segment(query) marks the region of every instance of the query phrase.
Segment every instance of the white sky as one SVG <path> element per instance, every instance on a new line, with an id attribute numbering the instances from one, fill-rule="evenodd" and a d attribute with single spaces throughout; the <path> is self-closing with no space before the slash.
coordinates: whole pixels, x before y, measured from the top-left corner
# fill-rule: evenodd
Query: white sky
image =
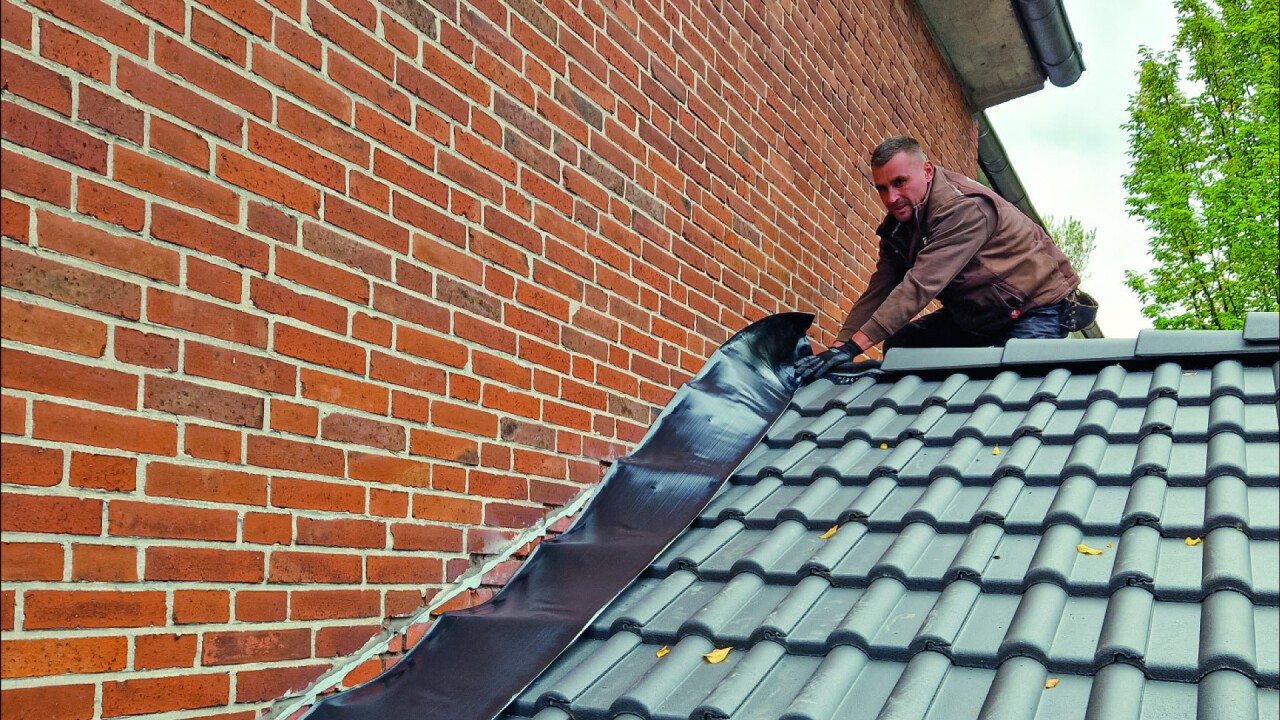
<path id="1" fill-rule="evenodd" d="M 1142 329 L 1151 327 L 1151 321 L 1141 315 L 1138 297 L 1124 283 L 1124 270 L 1145 270 L 1151 265 L 1146 253 L 1148 233 L 1143 225 L 1126 214 L 1123 178 L 1129 166 L 1127 135 L 1122 126 L 1128 119 L 1128 98 L 1137 88 L 1138 47 L 1142 44 L 1160 52 L 1171 47 L 1176 28 L 1176 16 L 1170 0 L 1064 0 L 1066 13 L 1082 52 L 1086 69 L 1077 82 L 1063 89 L 1046 82 L 1044 90 L 989 109 L 987 114 L 1034 206 L 1041 215 L 1073 216 L 1097 231 L 1097 239 L 1083 287 L 1100 301 L 1099 324 L 1107 337 L 1133 337 Z"/>

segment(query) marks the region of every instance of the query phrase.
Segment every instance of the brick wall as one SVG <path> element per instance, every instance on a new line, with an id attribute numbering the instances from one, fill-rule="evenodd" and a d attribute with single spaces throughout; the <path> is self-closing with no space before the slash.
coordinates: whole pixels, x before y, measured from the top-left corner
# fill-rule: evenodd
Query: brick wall
<path id="1" fill-rule="evenodd" d="M 733 331 L 770 312 L 818 308 L 824 341 L 869 273 L 872 227 L 880 216 L 863 157 L 884 134 L 917 133 L 942 164 L 970 172 L 977 152 L 974 125 L 908 0 L 778 3 L 443 0 L 0 0 L 3 10 L 3 479 L 3 718 L 254 717 L 313 681 L 395 618 L 403 618 L 601 477 L 603 462 L 625 453 L 672 394 Z"/>

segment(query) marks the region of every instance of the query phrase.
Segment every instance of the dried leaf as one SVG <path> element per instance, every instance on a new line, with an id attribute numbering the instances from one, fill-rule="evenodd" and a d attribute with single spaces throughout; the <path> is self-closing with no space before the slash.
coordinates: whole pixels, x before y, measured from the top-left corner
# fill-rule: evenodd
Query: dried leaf
<path id="1" fill-rule="evenodd" d="M 1051 678 L 1046 680 L 1045 685 L 1045 689 L 1051 689 L 1057 687 L 1060 681 L 1056 678 Z"/>
<path id="2" fill-rule="evenodd" d="M 717 664 L 724 661 L 728 656 L 733 648 L 731 647 L 726 647 L 724 648 L 716 649 L 709 653 L 703 655 L 704 659 L 711 664 Z"/>
<path id="3" fill-rule="evenodd" d="M 1183 373 L 1183 376 L 1195 376 L 1197 373 L 1193 371 L 1188 371 Z"/>
<path id="4" fill-rule="evenodd" d="M 820 539 L 829 539 L 837 534 L 839 525 L 830 527 L 830 529 L 820 536 Z"/>
<path id="5" fill-rule="evenodd" d="M 1107 548 L 1111 548 L 1113 547 L 1113 543 L 1109 542 L 1105 544 Z"/>
<path id="6" fill-rule="evenodd" d="M 661 658 L 667 655 L 670 651 L 669 646 L 664 645 L 663 647 L 659 649 L 656 653 L 656 658 Z"/>
<path id="7" fill-rule="evenodd" d="M 1077 551 L 1082 554 L 1095 556 L 1103 554 L 1103 550 L 1090 547 L 1083 544 L 1078 544 L 1076 547 Z"/>
<path id="8" fill-rule="evenodd" d="M 881 443 L 880 448 L 881 450 L 885 450 L 889 449 L 889 445 L 886 443 Z"/>
<path id="9" fill-rule="evenodd" d="M 1189 546 L 1196 546 L 1202 544 L 1202 538 L 1185 537 L 1185 544 Z"/>
<path id="10" fill-rule="evenodd" d="M 996 445 L 992 451 L 992 455 L 997 456 L 1001 453 L 1000 449 L 998 445 Z"/>

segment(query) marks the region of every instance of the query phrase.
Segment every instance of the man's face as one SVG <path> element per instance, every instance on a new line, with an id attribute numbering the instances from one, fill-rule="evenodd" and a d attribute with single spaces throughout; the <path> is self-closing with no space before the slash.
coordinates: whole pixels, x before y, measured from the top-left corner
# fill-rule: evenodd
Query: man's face
<path id="1" fill-rule="evenodd" d="M 911 219 L 914 207 L 924 201 L 934 172 L 932 163 L 910 152 L 900 152 L 895 155 L 883 166 L 872 168 L 872 179 L 881 201 L 889 213 L 901 223 Z"/>

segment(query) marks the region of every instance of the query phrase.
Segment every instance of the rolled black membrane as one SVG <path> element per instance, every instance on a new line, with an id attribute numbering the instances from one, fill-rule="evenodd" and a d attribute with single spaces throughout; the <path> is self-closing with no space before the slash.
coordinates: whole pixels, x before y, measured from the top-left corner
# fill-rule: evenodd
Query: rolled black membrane
<path id="1" fill-rule="evenodd" d="M 790 365 L 811 352 L 805 334 L 814 316 L 806 313 L 783 313 L 764 318 L 738 333 L 713 354 L 701 371 L 676 393 L 634 452 L 613 464 L 595 498 L 565 533 L 541 543 L 502 589 L 487 603 L 441 615 L 422 640 L 394 666 L 365 684 L 321 701 L 306 716 L 307 720 L 396 720 L 407 719 L 491 720 L 559 656 L 609 604 L 692 522 L 786 407 L 799 384 Z"/>

